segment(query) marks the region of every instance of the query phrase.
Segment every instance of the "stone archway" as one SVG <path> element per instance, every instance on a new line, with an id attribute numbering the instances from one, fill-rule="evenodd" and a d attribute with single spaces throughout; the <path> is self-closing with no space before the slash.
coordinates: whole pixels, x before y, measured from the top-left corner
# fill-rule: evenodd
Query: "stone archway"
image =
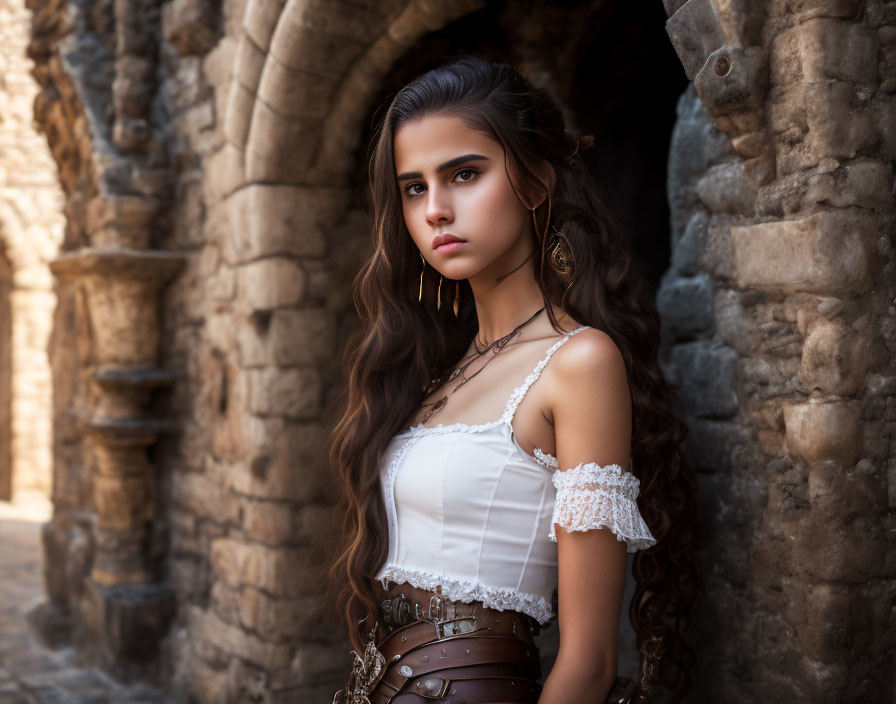
<path id="1" fill-rule="evenodd" d="M 810 534 L 817 522 L 831 517 L 844 547 L 864 538 L 876 558 L 863 563 L 862 574 L 877 574 L 871 564 L 884 561 L 880 520 L 871 529 L 848 532 L 839 505 L 795 499 L 806 487 L 807 470 L 824 492 L 844 485 L 837 471 L 857 465 L 871 492 L 881 493 L 882 464 L 862 452 L 861 401 L 840 396 L 863 394 L 860 378 L 839 360 L 852 359 L 861 370 L 882 369 L 886 356 L 881 345 L 847 345 L 849 324 L 882 331 L 885 318 L 868 318 L 859 298 L 879 279 L 881 260 L 870 250 L 881 225 L 880 210 L 892 210 L 892 199 L 882 195 L 889 167 L 874 159 L 873 124 L 889 155 L 894 139 L 881 120 L 893 110 L 883 97 L 866 112 L 852 114 L 839 107 L 848 91 L 867 96 L 873 62 L 862 47 L 873 46 L 871 22 L 850 2 L 835 7 L 809 2 L 780 15 L 735 3 L 676 0 L 664 3 L 669 18 L 665 26 L 693 88 L 683 96 L 670 169 L 674 264 L 665 277 L 657 300 L 665 321 L 669 373 L 681 384 L 683 408 L 693 429 L 688 450 L 703 479 L 703 503 L 712 531 L 707 603 L 712 614 L 724 603 L 737 603 L 742 614 L 719 628 L 717 615 L 704 622 L 711 650 L 698 671 L 699 687 L 723 697 L 747 687 L 757 696 L 773 696 L 774 673 L 786 663 L 802 663 L 804 676 L 787 671 L 807 696 L 831 697 L 812 673 L 821 670 L 843 690 L 854 676 L 827 662 L 848 656 L 850 645 L 832 645 L 820 635 L 783 643 L 765 633 L 790 628 L 812 633 L 820 613 L 834 613 L 846 624 L 859 617 L 846 607 L 851 589 L 846 553 L 829 569 L 818 571 L 809 559 L 820 547 Z M 257 213 L 278 211 L 276 197 L 295 202 L 314 221 L 313 236 L 321 236 L 346 194 L 329 191 L 326 184 L 343 184 L 368 87 L 384 76 L 398 52 L 391 38 L 347 53 L 344 81 L 329 93 L 331 107 L 293 121 L 277 116 L 265 99 L 276 101 L 276 70 L 266 55 L 276 39 L 314 20 L 314 6 L 288 3 L 253 44 L 241 43 L 227 126 L 234 230 L 247 240 L 241 250 L 257 257 L 300 246 L 285 227 L 262 227 Z M 870 189 L 858 187 L 845 199 L 837 193 L 828 169 L 855 158 L 842 177 L 874 174 Z M 839 67 L 817 43 L 831 33 L 853 48 L 856 63 Z M 287 146 L 321 117 L 330 117 L 333 131 L 285 156 Z M 273 314 L 264 334 L 288 337 L 308 328 L 302 318 Z M 745 657 L 737 645 L 744 631 L 753 634 L 757 654 Z M 842 263 L 833 251 L 844 240 L 853 254 Z M 827 111 L 837 115 L 839 134 L 819 117 Z M 792 551 L 793 567 L 783 566 L 773 553 Z M 799 539 L 786 545 L 787 526 L 798 526 Z M 296 100 L 322 94 L 280 91 Z M 811 99 L 809 118 L 795 107 Z M 882 582 L 869 592 L 882 604 Z M 885 383 L 866 396 L 873 406 Z M 400 16 L 424 9 L 410 2 Z M 744 566 L 744 546 L 750 546 L 750 566 Z M 849 452 L 837 450 L 840 433 Z M 791 512 L 780 512 L 791 495 Z M 792 474 L 782 485 L 778 471 Z M 772 41 L 762 32 L 776 27 Z M 703 139 L 708 149 L 692 151 Z M 734 513 L 736 522 L 718 520 Z"/>
<path id="2" fill-rule="evenodd" d="M 287 416 L 286 399 L 307 398 L 335 380 L 335 369 L 327 364 L 338 337 L 333 321 L 347 308 L 345 294 L 332 293 L 333 287 L 348 286 L 355 263 L 344 247 L 332 257 L 333 232 L 360 252 L 368 227 L 360 210 L 351 210 L 350 172 L 357 169 L 357 149 L 363 125 L 387 76 L 414 51 L 420 39 L 483 7 L 479 2 L 465 6 L 413 3 L 391 6 L 392 20 L 385 23 L 378 10 L 355 10 L 362 20 L 339 23 L 358 33 L 334 66 L 321 67 L 316 54 L 341 37 L 305 31 L 326 19 L 330 6 L 290 2 L 275 11 L 269 4 L 265 13 L 250 3 L 235 53 L 224 128 L 228 144 L 213 157 L 211 184 L 229 214 L 227 257 L 236 270 L 238 321 L 231 343 L 222 337 L 216 344 L 224 365 L 248 377 L 243 397 L 230 398 L 222 428 L 253 428 L 247 452 L 232 468 L 219 470 L 247 507 L 261 499 L 300 513 L 321 502 L 320 494 L 296 482 L 295 466 L 306 467 L 305 480 L 311 475 L 309 454 L 319 441 L 320 426 Z M 188 620 L 192 632 L 203 641 L 214 642 L 214 634 L 235 625 L 221 621 L 227 604 L 252 595 L 252 609 L 242 611 L 243 626 L 256 631 L 261 622 L 288 625 L 297 600 L 288 598 L 290 567 L 297 574 L 306 555 L 288 546 L 289 538 L 249 533 L 245 538 L 219 538 L 212 542 L 211 588 L 216 605 L 208 610 L 191 606 Z M 345 672 L 334 654 L 335 669 L 306 670 L 302 679 L 286 668 L 288 651 L 280 645 L 261 651 L 262 641 L 247 639 L 239 655 L 250 662 L 244 671 L 258 675 L 260 690 L 273 688 L 272 679 L 306 696 L 324 696 Z M 283 566 L 263 582 L 241 583 L 236 565 L 274 560 Z M 321 649 L 335 647 L 317 635 L 318 642 L 297 644 L 291 668 Z M 280 643 L 287 644 L 290 633 L 277 631 Z M 309 575 L 320 571 L 308 564 Z"/>

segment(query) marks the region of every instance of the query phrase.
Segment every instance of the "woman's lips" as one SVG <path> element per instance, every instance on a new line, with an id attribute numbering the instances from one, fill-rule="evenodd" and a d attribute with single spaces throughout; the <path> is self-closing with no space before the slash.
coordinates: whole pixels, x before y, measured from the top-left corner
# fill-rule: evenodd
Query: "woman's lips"
<path id="1" fill-rule="evenodd" d="M 453 241 L 440 245 L 434 249 L 436 250 L 434 251 L 444 254 L 453 252 L 457 250 L 467 243 L 464 241 Z"/>

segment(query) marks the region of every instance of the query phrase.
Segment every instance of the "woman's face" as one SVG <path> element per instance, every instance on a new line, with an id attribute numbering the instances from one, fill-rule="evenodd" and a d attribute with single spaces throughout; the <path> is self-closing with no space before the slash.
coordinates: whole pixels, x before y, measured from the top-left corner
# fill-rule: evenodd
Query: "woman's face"
<path id="1" fill-rule="evenodd" d="M 394 135 L 394 152 L 397 178 L 406 226 L 414 242 L 429 264 L 449 279 L 470 278 L 493 265 L 499 274 L 518 265 L 534 245 L 530 211 L 517 196 L 507 176 L 502 146 L 488 135 L 472 128 L 456 116 L 429 116 L 403 124 Z M 448 233 L 464 241 L 460 244 L 435 247 L 434 238 Z"/>

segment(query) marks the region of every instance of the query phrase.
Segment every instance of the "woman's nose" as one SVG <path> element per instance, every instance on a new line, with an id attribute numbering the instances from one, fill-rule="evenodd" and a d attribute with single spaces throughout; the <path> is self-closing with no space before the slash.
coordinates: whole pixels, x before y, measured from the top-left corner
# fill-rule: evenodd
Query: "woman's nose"
<path id="1" fill-rule="evenodd" d="M 439 223 L 449 222 L 454 218 L 449 200 L 445 193 L 441 189 L 435 188 L 430 188 L 427 197 L 426 218 L 429 225 L 435 225 Z"/>

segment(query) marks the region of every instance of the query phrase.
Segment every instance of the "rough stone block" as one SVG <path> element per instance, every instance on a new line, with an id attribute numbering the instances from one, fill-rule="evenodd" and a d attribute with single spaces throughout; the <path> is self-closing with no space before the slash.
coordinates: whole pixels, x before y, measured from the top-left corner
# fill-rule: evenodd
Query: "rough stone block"
<path id="1" fill-rule="evenodd" d="M 223 116 L 223 132 L 228 143 L 241 151 L 245 149 L 251 125 L 255 102 L 255 96 L 245 87 L 236 81 L 230 83 L 227 101 L 227 106 Z"/>
<path id="2" fill-rule="evenodd" d="M 284 422 L 278 419 L 249 416 L 243 422 L 252 447 L 247 466 L 240 464 L 229 465 L 225 481 L 239 493 L 254 497 L 294 501 L 299 506 L 319 499 L 323 489 L 316 464 L 320 457 L 325 436 L 324 430 L 319 424 L 303 424 Z"/>
<path id="3" fill-rule="evenodd" d="M 323 309 L 307 309 L 303 310 L 279 309 L 273 313 L 268 334 L 268 339 L 274 364 L 281 366 L 324 364 L 330 361 L 335 353 L 335 321 L 330 311 Z"/>
<path id="4" fill-rule="evenodd" d="M 857 18 L 864 4 L 863 0 L 786 0 L 786 8 L 799 16 L 799 20 L 805 20 L 816 17 Z"/>
<path id="5" fill-rule="evenodd" d="M 329 111 L 335 87 L 334 82 L 327 77 L 306 73 L 286 66 L 275 60 L 266 63 L 258 85 L 258 97 L 277 113 L 290 117 L 310 119 L 323 119 Z"/>
<path id="6" fill-rule="evenodd" d="M 669 355 L 669 363 L 680 375 L 682 386 L 678 393 L 684 410 L 687 414 L 705 418 L 729 418 L 738 411 L 738 399 L 737 390 L 739 379 L 738 358 L 736 352 L 730 348 L 706 341 L 701 341 L 673 346 Z"/>
<path id="7" fill-rule="evenodd" d="M 879 102 L 867 104 L 870 92 L 851 83 L 833 80 L 794 84 L 773 90 L 773 99 L 768 102 L 768 121 L 777 143 L 776 166 L 779 177 L 813 167 L 830 158 L 840 161 L 852 160 L 859 154 L 871 154 L 880 152 L 881 131 L 886 132 L 888 126 L 879 109 Z"/>
<path id="8" fill-rule="evenodd" d="M 802 201 L 803 207 L 808 208 L 822 204 L 843 208 L 854 206 L 870 209 L 890 211 L 896 206 L 891 189 L 893 181 L 893 172 L 891 164 L 877 161 L 859 160 L 846 164 L 833 171 L 815 174 L 809 177 Z"/>
<path id="9" fill-rule="evenodd" d="M 201 472 L 179 472 L 172 475 L 172 495 L 173 501 L 196 516 L 212 518 L 218 523 L 235 525 L 239 523 L 240 507 L 238 498 L 212 474 Z"/>
<path id="10" fill-rule="evenodd" d="M 301 637 L 320 619 L 320 599 L 315 595 L 292 597 L 285 599 L 274 598 L 259 589 L 247 586 L 242 589 L 239 598 L 239 612 L 243 627 L 257 633 L 263 633 L 271 641 L 282 642 Z"/>
<path id="11" fill-rule="evenodd" d="M 211 544 L 211 562 L 214 575 L 233 589 L 239 589 L 245 584 L 265 591 L 270 594 L 285 597 L 308 595 L 316 588 L 316 573 L 318 569 L 311 561 L 307 549 L 264 546 L 258 543 L 225 537 L 214 540 Z"/>
<path id="12" fill-rule="evenodd" d="M 253 182 L 294 184 L 307 183 L 312 161 L 318 150 L 321 137 L 322 124 L 320 119 L 297 118 L 280 115 L 262 101 L 256 100 L 253 107 L 250 127 L 246 143 L 246 171 L 248 179 Z"/>
<path id="13" fill-rule="evenodd" d="M 732 253 L 730 221 L 723 217 L 717 217 L 710 220 L 705 240 L 705 245 L 699 255 L 699 267 L 716 277 L 730 279 L 734 277 L 734 267 Z"/>
<path id="14" fill-rule="evenodd" d="M 870 357 L 870 341 L 836 322 L 826 321 L 814 326 L 804 342 L 799 376 L 800 382 L 806 391 L 811 391 L 816 388 L 827 394 L 850 396 L 862 388 Z"/>
<path id="15" fill-rule="evenodd" d="M 293 522 L 293 515 L 297 510 L 291 503 L 243 497 L 241 503 L 242 527 L 246 534 L 251 540 L 268 545 L 285 545 L 297 543 Z"/>
<path id="16" fill-rule="evenodd" d="M 861 410 L 861 401 L 816 402 L 811 400 L 807 403 L 784 404 L 783 409 L 788 449 L 796 455 L 810 462 L 830 459 L 847 466 L 854 464 L 860 457 L 862 450 L 862 440 L 860 414 Z"/>
<path id="17" fill-rule="evenodd" d="M 305 287 L 305 273 L 299 264 L 293 260 L 277 257 L 273 257 L 254 261 L 240 268 L 240 295 L 252 310 L 269 310 L 283 306 L 289 306 L 297 304 L 302 300 Z"/>
<path id="18" fill-rule="evenodd" d="M 180 680 L 186 683 L 189 693 L 189 699 L 206 704 L 223 704 L 228 701 L 226 672 L 219 670 L 208 665 L 199 657 L 191 654 L 191 656 L 180 661 L 174 659 Z"/>
<path id="19" fill-rule="evenodd" d="M 880 135 L 879 153 L 881 158 L 892 160 L 896 159 L 896 120 L 892 119 L 896 111 L 896 95 L 888 95 L 884 96 L 878 95 L 876 100 L 873 104 L 873 118 L 876 132 Z"/>
<path id="20" fill-rule="evenodd" d="M 869 579 L 886 574 L 887 535 L 879 530 L 865 530 L 856 520 L 851 524 L 844 524 L 836 520 L 825 519 L 806 521 L 795 527 L 792 533 L 793 560 L 789 567 L 796 573 L 815 579 L 855 584 L 867 584 Z"/>
<path id="21" fill-rule="evenodd" d="M 241 628 L 229 625 L 212 612 L 193 605 L 189 605 L 185 607 L 187 626 L 191 633 L 229 654 L 234 655 L 268 670 L 278 670 L 288 667 L 291 659 L 292 647 L 269 643 Z"/>
<path id="22" fill-rule="evenodd" d="M 239 602 L 240 594 L 239 590 L 232 588 L 221 580 L 216 580 L 211 589 L 210 598 L 212 607 L 216 615 L 231 625 L 238 627 L 242 625 L 240 621 L 239 610 Z"/>
<path id="23" fill-rule="evenodd" d="M 723 213 L 752 215 L 755 211 L 755 205 L 758 192 L 757 185 L 746 170 L 743 160 L 739 159 L 712 166 L 698 181 L 695 187 L 696 192 L 701 201 L 714 213 Z"/>
<path id="24" fill-rule="evenodd" d="M 270 53 L 272 57 L 290 68 L 321 76 L 323 81 L 327 77 L 334 82 L 347 72 L 368 45 L 367 41 L 360 41 L 349 36 L 326 33 L 302 26 L 298 13 L 284 12 L 271 40 Z"/>
<path id="25" fill-rule="evenodd" d="M 657 295 L 657 306 L 664 324 L 668 327 L 676 339 L 688 338 L 710 328 L 712 321 L 713 295 L 711 278 L 705 272 L 690 278 L 680 278 L 670 271 L 664 277 Z"/>
<path id="26" fill-rule="evenodd" d="M 820 17 L 802 22 L 778 34 L 771 46 L 769 59 L 771 82 L 777 86 L 800 81 L 826 81 L 830 79 L 869 84 L 875 83 L 877 78 L 877 38 L 875 32 L 865 24 L 824 17 Z"/>
<path id="27" fill-rule="evenodd" d="M 217 40 L 220 18 L 216 9 L 217 5 L 207 0 L 173 0 L 162 7 L 162 28 L 164 36 L 182 56 L 194 54 L 204 54 L 212 48 Z"/>
<path id="28" fill-rule="evenodd" d="M 831 80 L 807 84 L 804 93 L 806 122 L 809 132 L 804 143 L 815 164 L 824 156 L 842 160 L 852 159 L 859 153 L 873 153 L 877 140 L 873 111 L 863 106 L 860 92 L 853 83 Z"/>
<path id="29" fill-rule="evenodd" d="M 233 217 L 228 208 L 222 208 L 220 204 L 222 200 L 237 191 L 245 182 L 244 171 L 244 154 L 240 149 L 230 144 L 225 144 L 218 151 L 203 158 L 204 167 L 202 171 L 203 189 L 210 215 L 217 209 L 226 212 L 228 218 Z M 211 227 L 215 224 L 220 228 L 226 220 L 222 217 L 211 219 L 207 226 Z M 230 256 L 226 258 L 228 262 L 235 262 L 234 258 Z M 224 238 L 225 242 L 231 242 L 233 237 Z"/>
<path id="30" fill-rule="evenodd" d="M 741 288 L 771 288 L 789 292 L 801 291 L 830 294 L 843 293 L 865 293 L 872 286 L 873 262 L 877 259 L 873 249 L 876 240 L 877 222 L 873 216 L 852 212 L 831 212 L 827 211 L 797 220 L 771 222 L 730 228 L 737 285 Z"/>
<path id="31" fill-rule="evenodd" d="M 799 640 L 807 655 L 825 663 L 832 663 L 841 659 L 850 649 L 853 637 L 853 620 L 852 613 L 855 601 L 848 586 L 833 584 L 816 584 L 809 588 L 806 603 L 807 622 L 805 627 L 798 629 Z"/>
<path id="32" fill-rule="evenodd" d="M 699 256 L 705 244 L 709 220 L 709 216 L 704 209 L 697 209 L 688 221 L 679 240 L 673 242 L 672 263 L 672 268 L 681 274 L 687 276 L 692 276 L 699 272 L 698 266 Z"/>
<path id="33" fill-rule="evenodd" d="M 728 290 L 716 297 L 715 322 L 716 328 L 722 340 L 738 352 L 740 356 L 747 357 L 753 354 L 758 348 L 762 341 L 762 334 L 754 320 L 752 310 L 741 304 L 739 291 Z"/>
<path id="34" fill-rule="evenodd" d="M 858 468 L 846 470 L 835 462 L 828 461 L 819 463 L 812 467 L 809 474 L 809 496 L 811 511 L 818 516 L 819 520 L 833 520 L 846 523 L 863 516 L 870 521 L 877 520 L 887 509 L 886 490 L 885 481 L 880 474 L 862 466 L 868 462 L 860 462 Z"/>
<path id="35" fill-rule="evenodd" d="M 248 95 L 256 96 L 260 79 L 267 63 L 267 54 L 244 34 L 237 45 L 233 66 L 233 81 L 245 89 Z"/>
<path id="36" fill-rule="evenodd" d="M 231 221 L 231 235 L 234 239 L 232 249 L 241 262 L 267 256 L 281 254 L 304 256 L 324 256 L 327 246 L 327 232 L 345 205 L 348 194 L 341 189 L 317 188 L 294 186 L 253 184 L 239 190 L 228 199 Z"/>
<path id="37" fill-rule="evenodd" d="M 249 0 L 243 19 L 243 28 L 245 33 L 265 54 L 270 46 L 270 42 L 286 1 L 287 0 Z"/>
<path id="38" fill-rule="evenodd" d="M 312 368 L 293 368 L 287 369 L 268 368 L 250 371 L 249 390 L 249 410 L 260 415 L 280 415 L 299 420 L 312 420 L 320 413 L 322 390 L 319 372 Z"/>

